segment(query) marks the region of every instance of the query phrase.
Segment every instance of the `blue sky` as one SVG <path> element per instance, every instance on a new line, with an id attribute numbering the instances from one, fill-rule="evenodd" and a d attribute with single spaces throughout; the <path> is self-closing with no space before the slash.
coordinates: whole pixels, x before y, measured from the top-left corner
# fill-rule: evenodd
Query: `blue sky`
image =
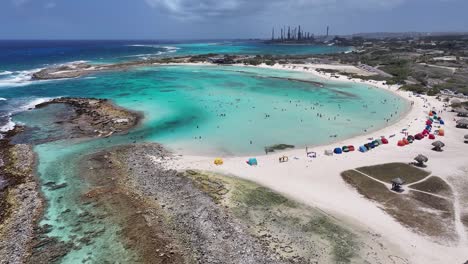
<path id="1" fill-rule="evenodd" d="M 299 25 L 316 34 L 324 33 L 326 25 L 330 25 L 332 34 L 345 34 L 365 32 L 449 31 L 468 31 L 468 0 L 0 0 L 0 39 L 191 39 L 214 38 L 244 38 L 269 37 L 272 26 L 291 25 Z"/>

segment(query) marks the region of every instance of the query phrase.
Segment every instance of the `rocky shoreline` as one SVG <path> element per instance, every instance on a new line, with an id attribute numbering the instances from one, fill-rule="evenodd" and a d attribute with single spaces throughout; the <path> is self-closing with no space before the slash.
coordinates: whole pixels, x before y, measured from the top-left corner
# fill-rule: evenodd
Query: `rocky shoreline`
<path id="1" fill-rule="evenodd" d="M 15 129 L 7 133 L 0 141 L 0 179 L 3 182 L 0 189 L 0 263 L 25 263 L 30 255 L 35 229 L 43 210 L 43 199 L 39 189 L 38 179 L 35 175 L 35 170 L 36 158 L 31 145 L 21 144 L 11 144 L 10 140 L 15 134 L 21 133 L 22 128 L 17 126 Z"/>
<path id="2" fill-rule="evenodd" d="M 50 230 L 48 226 L 39 227 L 38 222 L 42 215 L 45 202 L 40 191 L 40 184 L 36 172 L 36 156 L 33 150 L 33 144 L 54 141 L 62 138 L 53 138 L 37 142 L 33 140 L 19 140 L 28 128 L 16 126 L 13 130 L 3 133 L 0 142 L 0 263 L 50 263 L 58 260 L 71 249 L 71 245 L 46 236 Z M 66 104 L 74 109 L 75 115 L 68 116 L 65 120 L 60 120 L 60 124 L 70 137 L 78 138 L 95 137 L 108 137 L 113 134 L 124 133 L 138 125 L 143 115 L 119 107 L 104 99 L 72 98 L 57 98 L 50 101 L 37 105 L 37 109 L 43 108 L 53 104 Z M 63 188 L 58 185 L 50 188 Z M 25 144 L 16 142 L 25 142 Z"/>

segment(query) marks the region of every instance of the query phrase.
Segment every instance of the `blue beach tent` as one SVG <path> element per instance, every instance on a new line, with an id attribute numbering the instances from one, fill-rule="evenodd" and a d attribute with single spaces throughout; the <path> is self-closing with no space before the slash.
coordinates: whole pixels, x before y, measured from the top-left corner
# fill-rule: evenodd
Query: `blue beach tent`
<path id="1" fill-rule="evenodd" d="M 255 158 L 251 158 L 247 161 L 247 165 L 248 164 L 251 166 L 258 165 L 257 159 Z"/>
<path id="2" fill-rule="evenodd" d="M 368 151 L 368 149 L 364 146 L 360 146 L 359 149 L 360 152 L 364 153 Z"/>
<path id="3" fill-rule="evenodd" d="M 338 147 L 334 149 L 334 153 L 337 154 L 342 154 L 342 152 L 343 152 L 341 148 Z"/>
<path id="4" fill-rule="evenodd" d="M 445 123 L 441 118 L 439 121 L 440 125 L 444 125 Z"/>

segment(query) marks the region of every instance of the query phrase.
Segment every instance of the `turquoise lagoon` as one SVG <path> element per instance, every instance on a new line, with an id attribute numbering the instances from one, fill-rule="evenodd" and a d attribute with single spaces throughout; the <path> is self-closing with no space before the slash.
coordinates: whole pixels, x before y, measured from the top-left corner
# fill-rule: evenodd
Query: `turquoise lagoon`
<path id="1" fill-rule="evenodd" d="M 143 123 L 128 134 L 109 138 L 84 141 L 66 140 L 37 145 L 35 149 L 39 158 L 38 172 L 43 183 L 53 181 L 58 184 L 66 182 L 69 187 L 53 191 L 46 187 L 41 188 L 49 204 L 41 223 L 52 226 L 51 236 L 80 245 L 65 256 L 61 263 L 100 263 L 117 259 L 122 263 L 134 263 L 135 254 L 124 246 L 119 235 L 120 227 L 110 219 L 89 223 L 79 223 L 80 214 L 85 211 L 98 215 L 93 206 L 80 202 L 80 196 L 91 188 L 90 184 L 81 180 L 76 167 L 77 161 L 84 155 L 115 145 L 137 142 L 159 142 L 177 153 L 220 156 L 262 154 L 265 146 L 281 143 L 291 144 L 299 147 L 319 145 L 360 134 L 365 130 L 378 129 L 395 120 L 409 108 L 407 102 L 387 91 L 362 84 L 327 81 L 322 88 L 311 81 L 324 81 L 306 73 L 243 67 L 185 66 L 139 68 L 127 71 L 104 73 L 78 79 L 37 83 L 28 86 L 15 88 L 13 97 L 22 102 L 47 97 L 72 96 L 108 98 L 120 106 L 144 113 Z M 27 111 L 15 115 L 14 120 L 36 128 L 32 137 L 40 138 L 41 133 L 61 133 L 47 116 L 54 114 L 44 110 L 39 117 L 36 111 Z M 89 231 L 102 229 L 104 231 L 88 245 L 80 244 L 79 239 Z M 68 208 L 70 213 L 62 214 Z"/>

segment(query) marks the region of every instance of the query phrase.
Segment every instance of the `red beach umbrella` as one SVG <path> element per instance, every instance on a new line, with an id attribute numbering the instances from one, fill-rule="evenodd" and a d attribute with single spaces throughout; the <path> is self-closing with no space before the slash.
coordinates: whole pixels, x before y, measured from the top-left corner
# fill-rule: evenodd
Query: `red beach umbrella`
<path id="1" fill-rule="evenodd" d="M 435 139 L 435 135 L 433 134 L 429 134 L 429 139 L 434 140 Z"/>

